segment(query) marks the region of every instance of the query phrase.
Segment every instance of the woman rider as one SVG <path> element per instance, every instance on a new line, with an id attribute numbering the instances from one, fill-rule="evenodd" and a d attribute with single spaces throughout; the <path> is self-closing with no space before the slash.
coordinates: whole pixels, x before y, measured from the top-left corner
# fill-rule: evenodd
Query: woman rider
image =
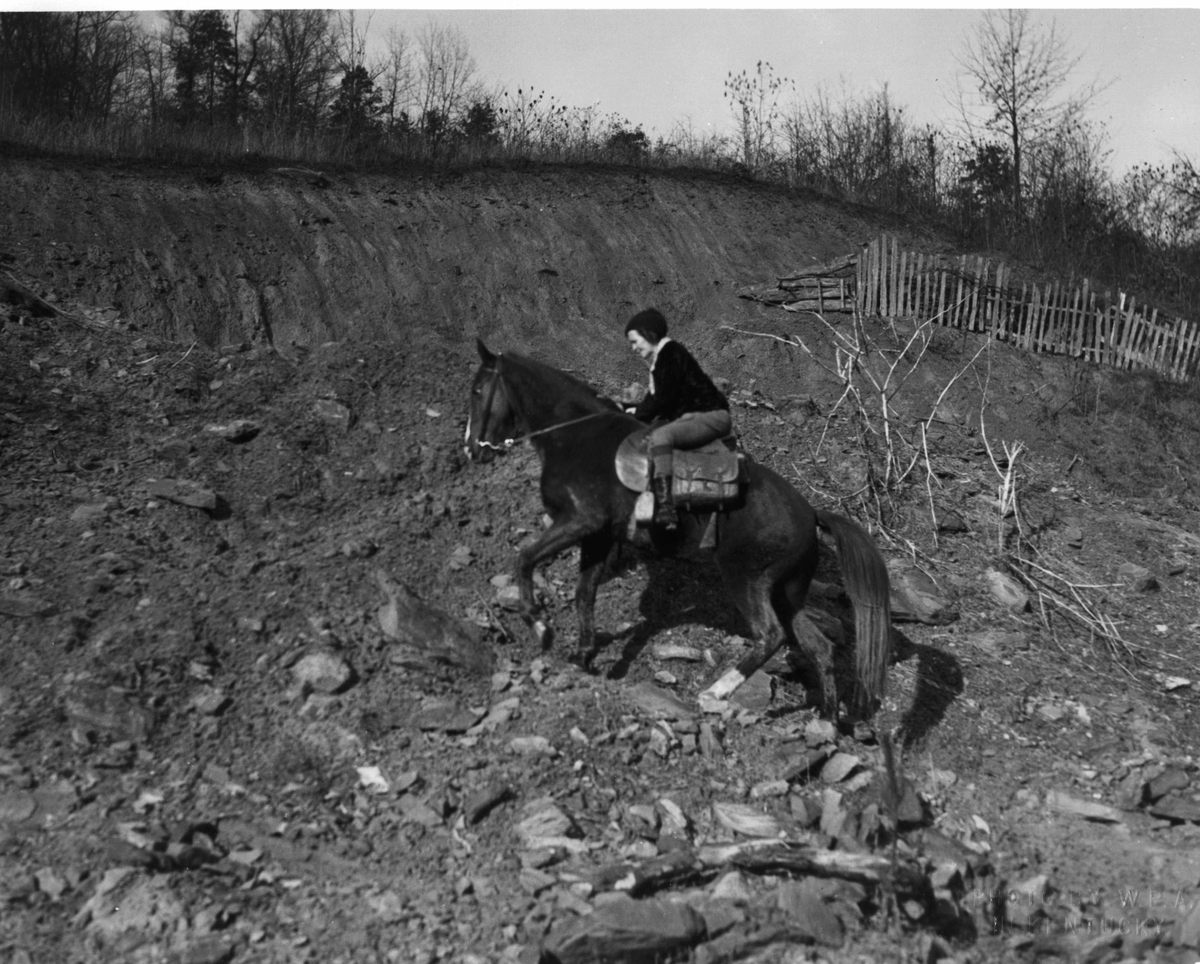
<path id="1" fill-rule="evenodd" d="M 667 336 L 667 321 L 658 310 L 650 308 L 636 314 L 626 323 L 625 334 L 631 347 L 650 367 L 649 392 L 639 405 L 626 409 L 644 422 L 659 422 L 648 435 L 655 510 L 654 523 L 669 529 L 677 528 L 678 520 L 672 490 L 673 448 L 691 449 L 729 435 L 733 429 L 728 401 L 684 346 Z"/>

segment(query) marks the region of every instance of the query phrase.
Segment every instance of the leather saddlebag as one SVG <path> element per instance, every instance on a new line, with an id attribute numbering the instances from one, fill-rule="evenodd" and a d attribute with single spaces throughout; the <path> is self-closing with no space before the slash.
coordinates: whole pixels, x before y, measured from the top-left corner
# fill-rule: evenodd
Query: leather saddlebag
<path id="1" fill-rule="evenodd" d="M 718 452 L 676 451 L 674 461 L 673 495 L 677 504 L 689 508 L 718 507 L 736 499 L 739 493 L 740 458 L 733 452 Z"/>

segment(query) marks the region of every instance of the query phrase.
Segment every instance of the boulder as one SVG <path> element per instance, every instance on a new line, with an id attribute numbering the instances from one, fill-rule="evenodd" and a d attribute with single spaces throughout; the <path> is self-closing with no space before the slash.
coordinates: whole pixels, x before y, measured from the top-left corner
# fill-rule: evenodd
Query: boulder
<path id="1" fill-rule="evenodd" d="M 392 655 L 393 662 L 419 669 L 429 669 L 437 666 L 457 668 L 481 675 L 490 675 L 494 668 L 494 652 L 480 637 L 477 627 L 452 617 L 422 600 L 406 586 L 397 582 L 381 570 L 376 570 L 376 580 L 386 599 L 378 611 L 378 620 L 383 633 L 398 644 Z"/>
<path id="2" fill-rule="evenodd" d="M 988 569 L 985 574 L 986 583 L 993 597 L 1005 608 L 1011 612 L 1018 614 L 1026 613 L 1030 607 L 1030 599 L 1028 594 L 1016 579 L 1007 574 L 995 569 Z"/>
<path id="3" fill-rule="evenodd" d="M 891 609 L 893 620 L 899 622 L 915 622 L 932 625 L 943 625 L 955 621 L 958 617 L 950 599 L 942 593 L 929 575 L 914 567 L 902 564 L 889 566 L 891 590 Z"/>

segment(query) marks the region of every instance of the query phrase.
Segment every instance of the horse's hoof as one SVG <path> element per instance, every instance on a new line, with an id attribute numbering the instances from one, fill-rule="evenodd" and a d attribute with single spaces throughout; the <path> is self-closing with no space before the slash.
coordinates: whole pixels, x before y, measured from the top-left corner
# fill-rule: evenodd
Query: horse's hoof
<path id="1" fill-rule="evenodd" d="M 548 625 L 543 621 L 539 619 L 534 622 L 531 627 L 535 642 L 544 650 L 549 648 L 552 642 L 552 631 Z"/>

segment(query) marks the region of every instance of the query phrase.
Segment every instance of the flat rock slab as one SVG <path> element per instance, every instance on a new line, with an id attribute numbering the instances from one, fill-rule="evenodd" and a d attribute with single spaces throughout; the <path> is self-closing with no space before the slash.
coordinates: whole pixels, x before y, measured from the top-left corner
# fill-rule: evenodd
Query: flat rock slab
<path id="1" fill-rule="evenodd" d="M 516 828 L 517 833 L 524 845 L 531 848 L 537 846 L 540 840 L 576 835 L 577 830 L 572 819 L 548 797 L 529 802 L 522 810 L 522 818 Z"/>
<path id="2" fill-rule="evenodd" d="M 476 724 L 483 716 L 482 712 L 465 707 L 453 700 L 439 700 L 430 701 L 415 713 L 412 721 L 417 728 L 424 731 L 440 731 L 448 733 L 463 733 Z"/>
<path id="3" fill-rule="evenodd" d="M 779 886 L 776 897 L 777 906 L 786 917 L 790 925 L 801 930 L 816 942 L 829 947 L 841 947 L 845 934 L 842 922 L 833 909 L 822 897 L 819 889 L 811 878 L 795 881 L 785 881 Z"/>
<path id="4" fill-rule="evenodd" d="M 641 712 L 652 719 L 674 721 L 695 719 L 697 714 L 695 708 L 687 704 L 671 693 L 649 683 L 639 683 L 628 690 L 628 698 Z"/>
<path id="5" fill-rule="evenodd" d="M 1047 795 L 1046 801 L 1048 806 L 1059 812 L 1098 822 L 1113 823 L 1122 823 L 1123 818 L 1119 811 L 1110 806 L 1094 801 L 1080 799 L 1058 791 L 1050 791 Z"/>
<path id="6" fill-rule="evenodd" d="M 4 615 L 19 618 L 42 617 L 53 615 L 57 612 L 57 608 L 54 604 L 31 593 L 18 592 L 16 593 L 0 593 L 0 615 Z"/>
<path id="7" fill-rule="evenodd" d="M 1147 808 L 1149 813 L 1153 816 L 1174 821 L 1200 823 L 1200 802 L 1173 794 L 1168 794 L 1152 804 Z"/>
<path id="8" fill-rule="evenodd" d="M 694 945 L 705 938 L 705 925 L 702 916 L 685 904 L 660 899 L 636 900 L 623 896 L 616 896 L 599 905 L 592 914 L 553 925 L 543 944 L 543 959 L 566 964 L 650 964 Z"/>
<path id="9" fill-rule="evenodd" d="M 761 669 L 753 674 L 729 696 L 730 702 L 737 706 L 754 713 L 765 713 L 770 707 L 774 694 L 774 684 L 769 674 Z"/>
<path id="10" fill-rule="evenodd" d="M 218 498 L 215 492 L 199 483 L 187 480 L 166 478 L 150 481 L 147 485 L 147 491 L 150 496 L 186 506 L 214 512 L 218 504 Z"/>
<path id="11" fill-rule="evenodd" d="M 834 754 L 821 770 L 821 779 L 829 783 L 838 783 L 845 779 L 861 765 L 861 761 L 856 755 L 839 751 Z"/>
<path id="12" fill-rule="evenodd" d="M 243 419 L 239 419 L 226 423 L 213 423 L 205 426 L 205 431 L 211 434 L 224 439 L 233 443 L 241 443 L 249 441 L 260 433 L 260 426 L 254 421 Z"/>
<path id="13" fill-rule="evenodd" d="M 778 836 L 781 828 L 777 820 L 772 816 L 751 805 L 734 802 L 713 801 L 712 812 L 717 823 L 728 830 L 745 836 L 758 838 Z"/>
<path id="14" fill-rule="evenodd" d="M 670 643 L 658 643 L 653 646 L 651 651 L 654 658 L 662 660 L 680 660 L 694 662 L 703 661 L 703 653 L 697 648 L 680 644 Z"/>

